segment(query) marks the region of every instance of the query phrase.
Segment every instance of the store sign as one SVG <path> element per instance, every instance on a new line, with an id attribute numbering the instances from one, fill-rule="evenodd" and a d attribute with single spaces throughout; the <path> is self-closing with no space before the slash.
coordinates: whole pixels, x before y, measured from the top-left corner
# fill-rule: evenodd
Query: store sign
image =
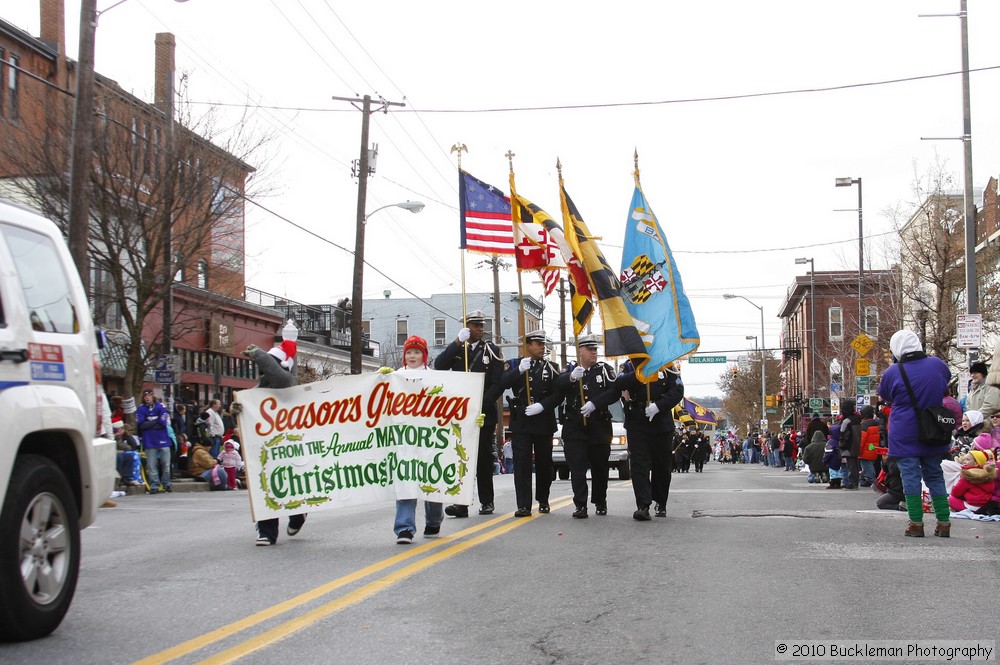
<path id="1" fill-rule="evenodd" d="M 235 347 L 235 327 L 233 321 L 220 317 L 211 317 L 209 325 L 209 350 L 215 352 L 230 355 L 234 353 Z"/>

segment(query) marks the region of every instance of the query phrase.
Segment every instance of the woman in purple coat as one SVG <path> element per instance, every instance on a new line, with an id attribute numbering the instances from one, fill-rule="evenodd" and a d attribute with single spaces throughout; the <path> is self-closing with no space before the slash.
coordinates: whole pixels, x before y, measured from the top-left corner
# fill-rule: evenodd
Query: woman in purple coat
<path id="1" fill-rule="evenodd" d="M 888 429 L 888 455 L 897 461 L 902 480 L 905 502 L 910 521 L 905 532 L 905 536 L 924 537 L 923 513 L 921 499 L 921 478 L 928 487 L 937 521 L 934 536 L 950 537 L 949 504 L 941 464 L 948 454 L 950 442 L 939 446 L 928 446 L 918 441 L 918 409 L 941 405 L 950 377 L 949 369 L 941 359 L 925 355 L 917 334 L 907 330 L 901 330 L 893 334 L 889 343 L 895 364 L 885 370 L 879 386 L 879 393 L 884 401 L 892 403 Z M 905 371 L 913 394 L 912 400 L 901 373 L 901 368 Z"/>

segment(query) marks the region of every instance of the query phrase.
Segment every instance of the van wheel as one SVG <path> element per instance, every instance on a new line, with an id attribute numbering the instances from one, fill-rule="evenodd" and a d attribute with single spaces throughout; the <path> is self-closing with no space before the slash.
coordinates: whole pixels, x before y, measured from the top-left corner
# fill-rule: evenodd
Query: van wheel
<path id="1" fill-rule="evenodd" d="M 629 462 L 623 462 L 618 467 L 618 476 L 620 480 L 628 480 L 631 478 Z"/>
<path id="2" fill-rule="evenodd" d="M 60 624 L 72 601 L 78 577 L 80 557 L 80 538 L 79 515 L 65 476 L 50 460 L 36 455 L 26 455 L 18 459 L 14 467 L 0 517 L 0 639 L 14 641 L 35 639 L 49 634 Z"/>

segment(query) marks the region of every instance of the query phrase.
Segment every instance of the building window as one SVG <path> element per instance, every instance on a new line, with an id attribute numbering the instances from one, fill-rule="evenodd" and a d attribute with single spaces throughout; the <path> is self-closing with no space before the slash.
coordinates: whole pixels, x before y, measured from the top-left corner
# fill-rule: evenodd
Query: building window
<path id="1" fill-rule="evenodd" d="M 447 343 L 446 336 L 446 320 L 442 318 L 434 319 L 434 346 L 443 346 Z"/>
<path id="2" fill-rule="evenodd" d="M 198 269 L 197 276 L 197 284 L 198 288 L 207 289 L 208 287 L 208 262 L 204 259 L 198 260 L 197 269 Z"/>
<path id="3" fill-rule="evenodd" d="M 184 261 L 182 255 L 178 253 L 174 257 L 176 267 L 174 275 L 174 282 L 179 283 L 183 283 L 185 279 Z"/>
<path id="4" fill-rule="evenodd" d="M 153 162 L 153 169 L 154 177 L 159 178 L 160 174 L 160 157 L 161 135 L 160 129 L 158 126 L 154 126 L 153 131 L 153 154 L 152 158 Z"/>
<path id="5" fill-rule="evenodd" d="M 402 347 L 404 344 L 408 336 L 408 319 L 396 319 L 396 342 L 397 346 Z"/>
<path id="6" fill-rule="evenodd" d="M 0 82 L 2 82 L 5 60 L 5 51 L 2 49 L 0 49 Z M 3 117 L 4 107 L 4 102 L 5 96 L 4 91 L 4 87 L 0 85 L 0 117 Z"/>
<path id="7" fill-rule="evenodd" d="M 142 146 L 141 148 L 143 152 L 143 175 L 149 174 L 151 166 L 150 162 L 152 157 L 150 142 L 150 127 L 148 122 L 144 122 L 142 128 Z"/>
<path id="8" fill-rule="evenodd" d="M 877 306 L 866 306 L 865 311 L 865 333 L 870 337 L 874 339 L 878 338 L 879 320 L 879 311 Z"/>
<path id="9" fill-rule="evenodd" d="M 362 338 L 365 339 L 370 339 L 371 333 L 371 320 L 362 320 L 361 324 Z"/>
<path id="10" fill-rule="evenodd" d="M 831 307 L 829 310 L 829 340 L 843 340 L 842 307 Z"/>
<path id="11" fill-rule="evenodd" d="M 19 59 L 16 55 L 11 55 L 9 61 L 7 81 L 8 95 L 8 118 L 15 121 L 19 119 L 18 100 L 18 71 Z"/>
<path id="12" fill-rule="evenodd" d="M 130 132 L 131 158 L 133 169 L 138 167 L 139 161 L 139 126 L 138 121 L 134 116 L 131 120 Z"/>

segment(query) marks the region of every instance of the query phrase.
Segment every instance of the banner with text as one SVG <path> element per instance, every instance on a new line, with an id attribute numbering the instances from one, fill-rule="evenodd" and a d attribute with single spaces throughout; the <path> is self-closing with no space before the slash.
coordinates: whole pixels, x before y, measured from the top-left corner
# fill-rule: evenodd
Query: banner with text
<path id="1" fill-rule="evenodd" d="M 449 503 L 472 504 L 477 455 L 483 384 L 483 374 L 423 370 L 339 377 L 284 389 L 257 388 L 238 392 L 235 399 L 242 407 L 239 422 L 253 520 L 388 500 L 418 498 Z"/>

